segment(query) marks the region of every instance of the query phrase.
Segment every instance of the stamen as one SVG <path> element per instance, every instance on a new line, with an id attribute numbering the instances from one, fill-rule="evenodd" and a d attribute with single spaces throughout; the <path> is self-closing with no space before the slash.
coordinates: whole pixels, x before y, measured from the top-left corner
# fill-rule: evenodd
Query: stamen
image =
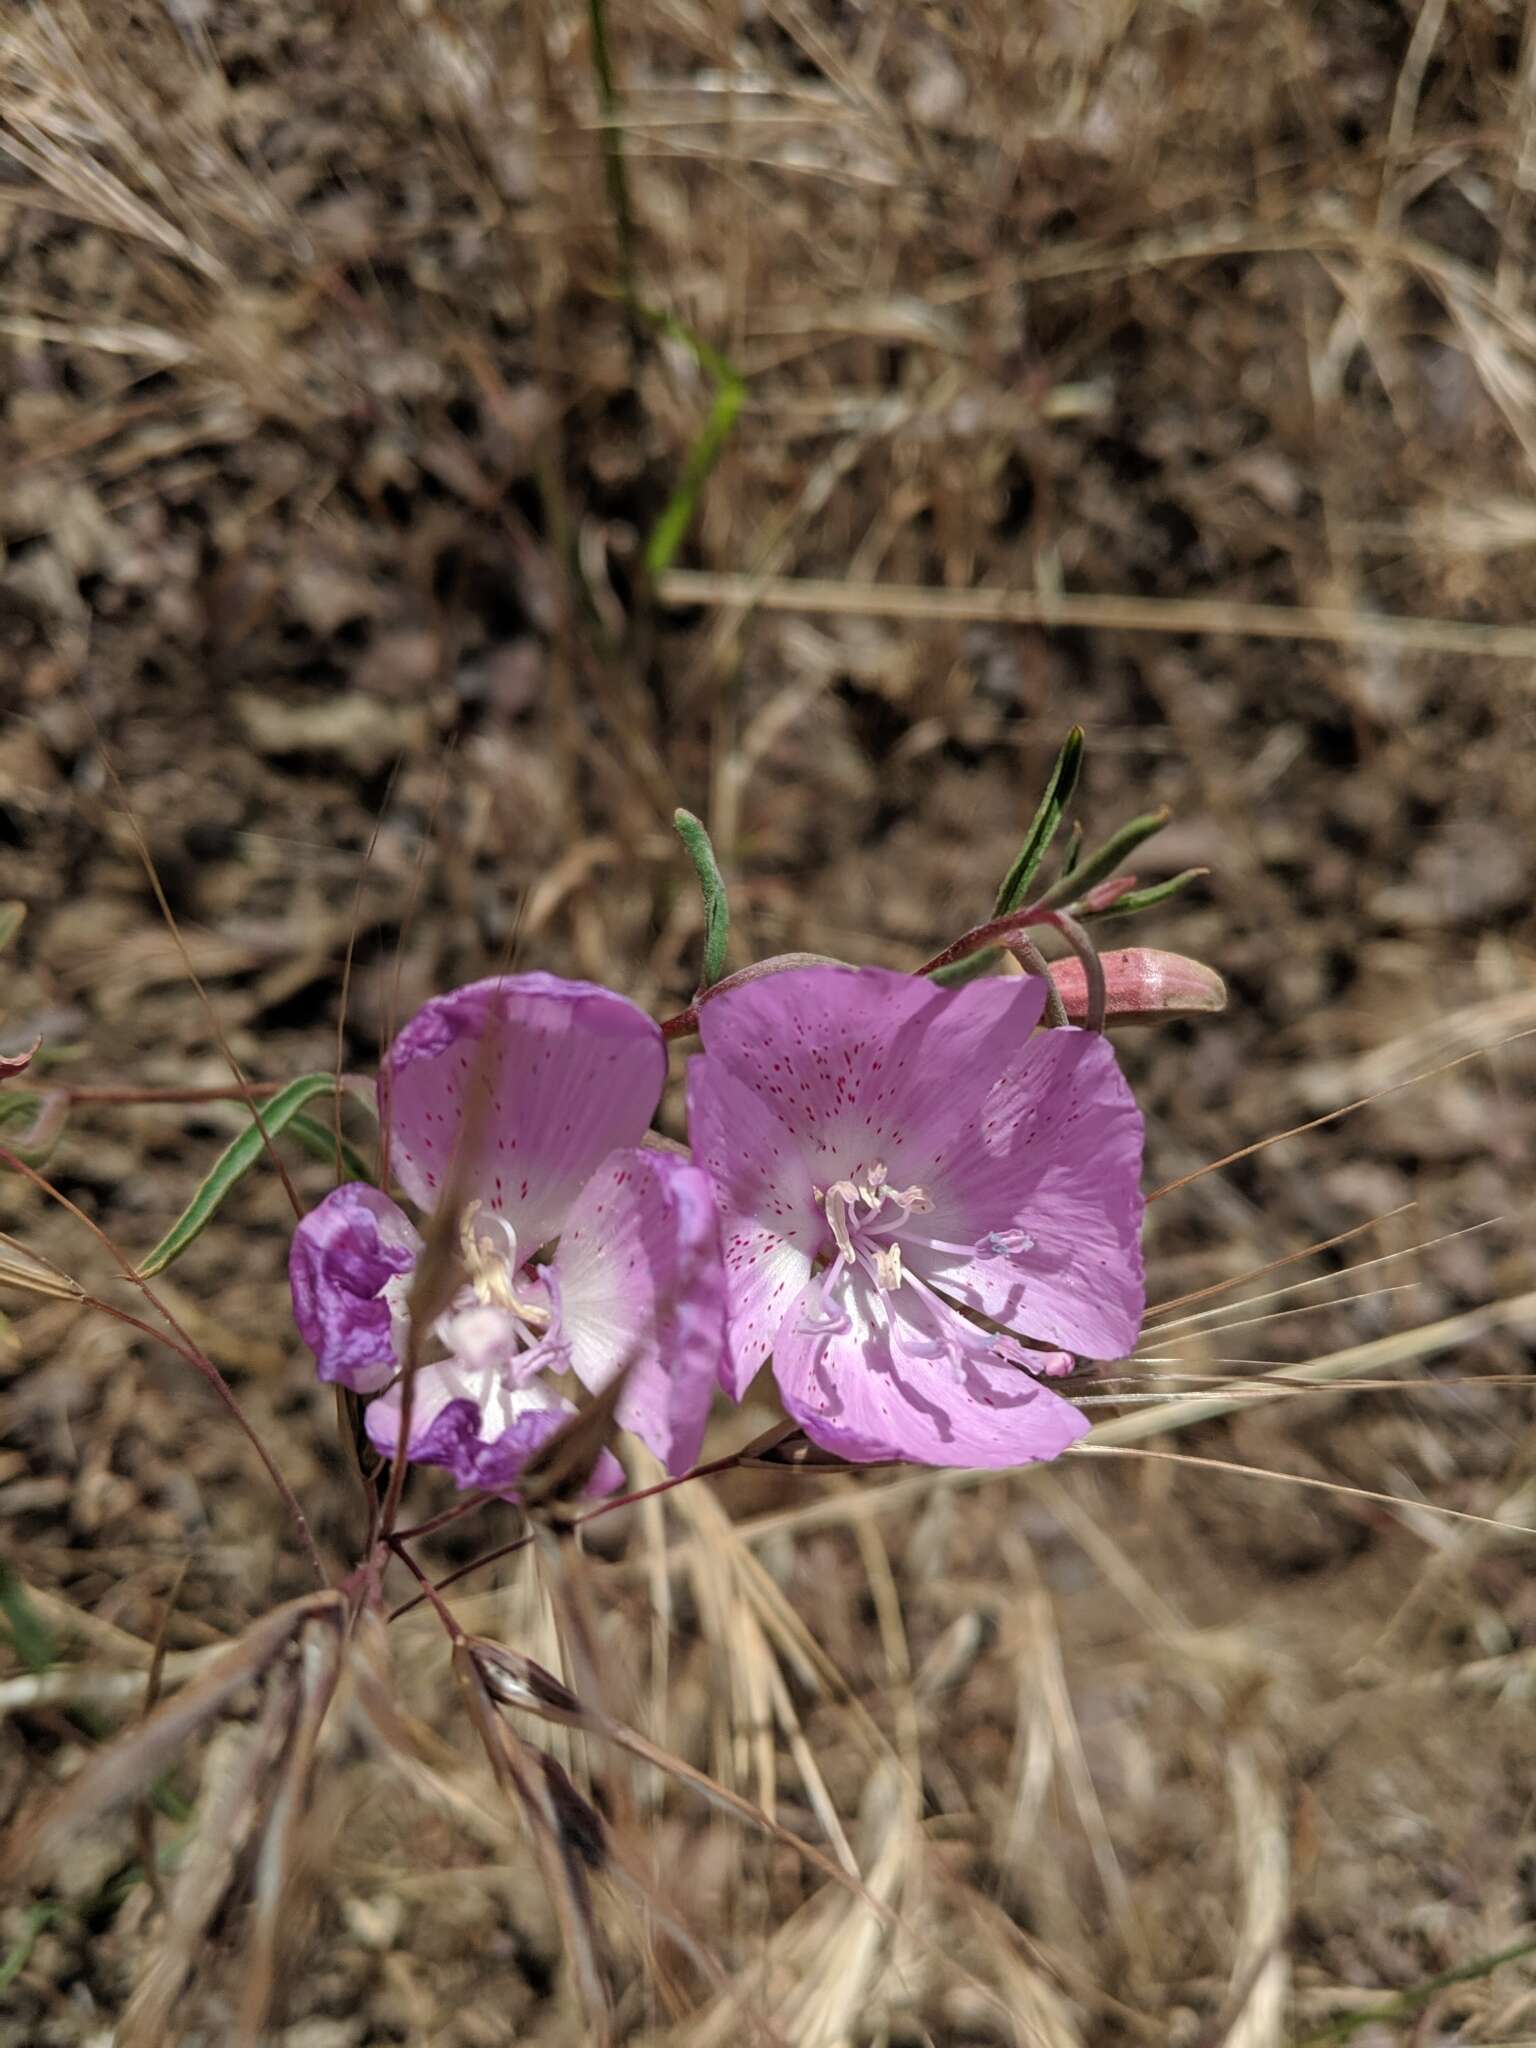
<path id="1" fill-rule="evenodd" d="M 873 1263 L 877 1286 L 883 1291 L 893 1291 L 902 1285 L 903 1277 L 901 1246 L 894 1243 L 879 1248 L 873 1252 Z"/>
<path id="2" fill-rule="evenodd" d="M 860 1198 L 860 1192 L 852 1182 L 846 1180 L 834 1184 L 825 1191 L 825 1205 L 828 1222 L 841 1255 L 846 1259 L 852 1260 L 854 1252 L 850 1228 L 850 1211 Z"/>
<path id="3" fill-rule="evenodd" d="M 551 1309 L 520 1299 L 514 1287 L 519 1262 L 516 1230 L 504 1216 L 486 1217 L 487 1234 L 476 1234 L 475 1221 L 483 1206 L 478 1198 L 467 1203 L 460 1221 L 461 1251 L 476 1298 L 481 1304 L 505 1308 L 536 1330 L 546 1329 L 552 1321 Z M 493 1233 L 499 1232 L 503 1241 L 499 1246 Z"/>

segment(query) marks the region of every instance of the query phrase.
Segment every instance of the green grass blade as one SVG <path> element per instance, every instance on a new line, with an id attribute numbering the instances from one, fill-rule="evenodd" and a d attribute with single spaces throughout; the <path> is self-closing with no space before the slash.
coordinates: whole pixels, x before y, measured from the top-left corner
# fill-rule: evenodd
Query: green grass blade
<path id="1" fill-rule="evenodd" d="M 649 313 L 644 316 L 660 331 L 683 343 L 715 384 L 713 399 L 702 429 L 688 452 L 680 481 L 659 514 L 645 543 L 644 564 L 651 578 L 659 577 L 670 565 L 693 520 L 702 489 L 717 462 L 732 429 L 745 396 L 746 384 L 729 360 L 672 316 Z"/>
<path id="2" fill-rule="evenodd" d="M 679 808 L 674 814 L 674 825 L 695 867 L 704 901 L 706 925 L 704 957 L 700 988 L 710 987 L 719 979 L 724 967 L 729 926 L 729 907 L 725 886 L 707 830 L 701 820 L 685 809 Z"/>
<path id="3" fill-rule="evenodd" d="M 0 952 L 4 951 L 20 930 L 26 916 L 26 904 L 17 900 L 0 901 Z"/>
<path id="4" fill-rule="evenodd" d="M 230 1192 L 265 1153 L 264 1129 L 268 1137 L 276 1136 L 317 1096 L 333 1093 L 337 1084 L 333 1073 L 317 1073 L 300 1077 L 259 1107 L 260 1125 L 255 1121 L 227 1147 L 172 1227 L 137 1268 L 140 1277 L 149 1278 L 163 1270 L 190 1245 L 215 1214 Z"/>
<path id="5" fill-rule="evenodd" d="M 1003 916 L 1024 906 L 1027 890 L 1053 840 L 1075 790 L 1083 760 L 1085 736 L 1081 726 L 1072 727 L 1056 759 L 1039 806 L 1019 852 L 998 890 L 993 915 Z"/>

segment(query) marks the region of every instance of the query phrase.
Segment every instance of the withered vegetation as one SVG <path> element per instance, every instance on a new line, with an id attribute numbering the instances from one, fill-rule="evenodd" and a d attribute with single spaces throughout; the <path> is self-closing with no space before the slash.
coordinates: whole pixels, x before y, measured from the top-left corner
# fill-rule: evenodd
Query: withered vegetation
<path id="1" fill-rule="evenodd" d="M 1503 0 L 880 6 L 471 0 L 21 0 L 0 22 L 0 895 L 29 911 L 0 960 L 0 1054 L 32 1044 L 68 1118 L 46 1170 L 74 1216 L 21 1174 L 0 1173 L 0 1804 L 11 1827 L 0 1940 L 3 2048 L 271 2040 L 289 2048 L 649 2041 L 1275 2048 L 1304 2039 L 1489 2043 L 1536 2039 L 1532 1339 L 1533 966 L 1536 28 Z M 1144 874 L 1215 870 L 1154 936 L 1223 970 L 1230 1013 L 1125 1040 L 1148 1115 L 1154 1317 L 1136 1365 L 1098 1385 L 1090 1454 L 1017 1477 L 742 1470 L 573 1530 L 552 1502 L 531 1542 L 428 1599 L 395 1560 L 378 1610 L 357 1575 L 370 1484 L 287 1319 L 284 1180 L 257 1169 L 146 1303 L 83 1220 L 131 1264 L 156 1244 L 246 1113 L 231 1084 L 372 1067 L 392 1027 L 431 992 L 513 961 L 614 983 L 661 1016 L 692 995 L 703 919 L 668 821 L 680 803 L 707 817 L 733 892 L 732 967 L 788 947 L 912 968 L 987 913 L 1062 731 L 1089 728 L 1089 819 L 1173 806 Z M 404 1545 L 434 1582 L 529 1532 L 495 1504 Z M 330 1589 L 218 1389 L 221 1380 L 301 1505 Z M 298 1200 L 317 1200 L 331 1170 L 278 1139 Z M 774 1424 L 765 1393 L 709 1449 Z M 405 1520 L 454 1505 L 420 1474 Z"/>

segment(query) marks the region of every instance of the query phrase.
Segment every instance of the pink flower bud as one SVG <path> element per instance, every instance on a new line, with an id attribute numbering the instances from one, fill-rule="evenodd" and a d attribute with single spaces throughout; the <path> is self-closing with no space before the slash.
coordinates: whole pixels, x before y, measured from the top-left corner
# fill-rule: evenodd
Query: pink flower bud
<path id="1" fill-rule="evenodd" d="M 1131 948 L 1103 953 L 1100 958 L 1106 981 L 1108 1025 L 1152 1023 L 1219 1012 L 1226 1006 L 1227 989 L 1220 975 L 1200 962 L 1174 953 L 1144 948 Z M 1088 1010 L 1084 968 L 1076 958 L 1068 958 L 1051 962 L 1051 974 L 1071 1022 L 1081 1024 Z"/>

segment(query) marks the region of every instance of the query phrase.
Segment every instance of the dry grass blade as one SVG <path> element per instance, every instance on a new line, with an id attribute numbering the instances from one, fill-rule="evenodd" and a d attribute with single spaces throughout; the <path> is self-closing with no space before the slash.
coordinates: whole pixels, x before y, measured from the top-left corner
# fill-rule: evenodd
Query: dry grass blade
<path id="1" fill-rule="evenodd" d="M 50 1298 L 85 1300 L 85 1289 L 61 1268 L 41 1254 L 19 1243 L 7 1233 L 0 1232 L 0 1285 L 7 1285 Z"/>
<path id="2" fill-rule="evenodd" d="M 1151 1449 L 1144 1446 L 1114 1446 L 1081 1440 L 1069 1455 L 1141 1458 L 1323 1492 L 1340 1497 L 1361 1500 L 1411 1514 L 1442 1518 L 1496 1531 L 1507 1537 L 1525 1538 L 1536 1537 L 1536 1528 L 1445 1506 L 1437 1502 L 1249 1464 L 1195 1454 Z"/>
<path id="3" fill-rule="evenodd" d="M 642 1735 L 585 1706 L 569 1688 L 528 1659 L 480 1637 L 464 1646 L 481 1671 L 485 1685 L 496 1699 L 546 1721 L 598 1737 L 700 1794 L 708 1802 L 760 1830 L 807 1862 L 821 1874 L 879 1912 L 884 1911 L 859 1878 L 754 1804 L 692 1765 L 653 1744 Z"/>
<path id="4" fill-rule="evenodd" d="M 613 2037 L 613 2012 L 601 1966 L 598 1934 L 592 1908 L 590 1873 L 602 1863 L 605 1848 L 602 1825 L 554 1761 L 528 1746 L 507 1725 L 488 1682 L 484 1661 L 463 1642 L 454 1648 L 454 1669 L 472 1721 L 499 1785 L 514 1796 L 527 1824 L 537 1858 L 555 1908 L 595 2048 L 607 2048 Z"/>
<path id="5" fill-rule="evenodd" d="M 234 1881 L 237 1865 L 268 1802 L 272 1780 L 293 1730 L 298 1690 L 292 1673 L 277 1672 L 268 1683 L 261 1709 L 252 1723 L 220 1730 L 210 1745 L 204 1767 L 196 1833 L 173 1883 L 158 1945 L 146 1961 L 124 2017 L 118 2048 L 158 2048 L 170 2038 L 170 2013 L 204 1952 L 208 1931 Z"/>
<path id="6" fill-rule="evenodd" d="M 1224 2048 L 1282 2048 L 1290 1975 L 1284 1944 L 1291 1916 L 1291 1863 L 1287 1817 L 1276 1786 L 1276 1759 L 1264 1756 L 1253 1741 L 1239 1741 L 1229 1753 L 1227 1773 L 1236 1831 L 1236 1859 L 1243 1889 L 1242 1917 L 1230 1998 L 1236 2013 L 1224 2035 Z"/>
<path id="7" fill-rule="evenodd" d="M 26 1871 L 37 1858 L 52 1855 L 75 1831 L 137 1793 L 168 1764 L 184 1742 L 244 1688 L 262 1678 L 308 1622 L 322 1620 L 338 1631 L 345 1618 L 345 1603 L 339 1594 L 310 1595 L 278 1608 L 257 1623 L 208 1670 L 161 1704 L 143 1723 L 94 1756 L 37 1818 L 23 1824 L 9 1842 L 6 1862 L 14 1872 Z"/>
<path id="8" fill-rule="evenodd" d="M 258 2048 L 275 1983 L 280 1916 L 291 1863 L 294 1832 L 305 1806 L 317 1742 L 341 1671 L 343 1640 L 337 1629 L 309 1627 L 301 1635 L 295 1687 L 296 1697 L 280 1771 L 264 1809 L 264 1826 L 254 1874 L 252 1932 L 239 2004 L 235 2038 L 241 2048 Z"/>
<path id="9" fill-rule="evenodd" d="M 1152 1305 L 1146 1311 L 1147 1321 L 1190 1307 L 1195 1303 L 1248 1284 L 1273 1272 L 1349 1241 L 1410 1210 L 1415 1205 L 1406 1203 L 1379 1216 L 1373 1217 L 1331 1237 L 1313 1243 L 1232 1277 Z"/>
<path id="10" fill-rule="evenodd" d="M 1400 617 L 1326 607 L 1265 605 L 1232 601 L 1078 594 L 1018 589 L 937 590 L 918 586 L 700 571 L 671 571 L 658 581 L 658 601 L 677 608 L 701 605 L 838 617 L 852 616 L 945 625 L 997 624 L 1182 634 L 1202 633 L 1344 645 L 1524 662 L 1536 661 L 1536 627 Z"/>
<path id="11" fill-rule="evenodd" d="M 1411 1365 L 1500 1329 L 1536 1325 L 1536 1291 L 1532 1291 L 1429 1324 L 1353 1345 L 1303 1364 L 1284 1367 L 1285 1384 L 1273 1388 L 1273 1399 L 1296 1395 L 1298 1381 L 1318 1388 L 1350 1377 Z M 1095 1425 L 1079 1449 L 1133 1444 L 1227 1414 L 1252 1404 L 1251 1386 L 1245 1393 L 1219 1392 L 1142 1408 Z"/>
<path id="12" fill-rule="evenodd" d="M 1536 1035 L 1535 1027 L 1510 1034 L 1489 1045 L 1479 1046 L 1435 1066 L 1385 1085 L 1305 1122 L 1268 1135 L 1159 1186 L 1148 1195 L 1148 1201 L 1159 1200 L 1208 1175 L 1294 1137 L 1301 1136 L 1341 1120 L 1393 1094 L 1440 1077 L 1464 1065 Z"/>

